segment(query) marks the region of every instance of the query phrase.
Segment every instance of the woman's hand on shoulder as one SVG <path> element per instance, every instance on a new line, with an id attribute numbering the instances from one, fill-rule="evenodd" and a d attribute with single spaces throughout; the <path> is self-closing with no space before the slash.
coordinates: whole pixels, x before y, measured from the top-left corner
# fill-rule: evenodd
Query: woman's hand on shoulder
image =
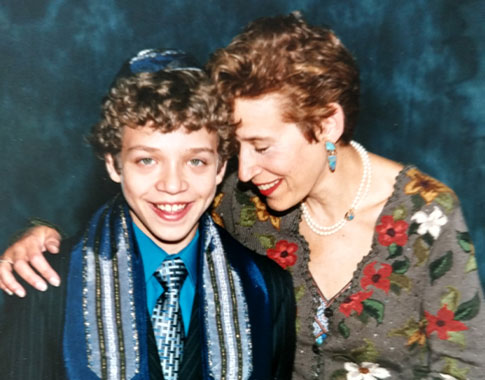
<path id="1" fill-rule="evenodd" d="M 26 291 L 17 280 L 13 272 L 13 270 L 28 283 L 38 290 L 43 291 L 47 289 L 47 282 L 54 286 L 59 286 L 60 282 L 59 276 L 51 267 L 45 258 L 42 252 L 58 253 L 61 239 L 60 233 L 51 227 L 43 226 L 37 226 L 28 230 L 0 256 L 0 289 L 11 295 L 15 294 L 20 297 L 26 296 Z"/>

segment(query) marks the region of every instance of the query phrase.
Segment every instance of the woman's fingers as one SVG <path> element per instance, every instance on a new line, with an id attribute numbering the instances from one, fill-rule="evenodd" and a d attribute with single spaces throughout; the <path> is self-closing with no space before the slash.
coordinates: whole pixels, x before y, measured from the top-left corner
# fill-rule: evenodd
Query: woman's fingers
<path id="1" fill-rule="evenodd" d="M 20 297 L 24 297 L 26 294 L 25 289 L 17 281 L 15 277 L 12 272 L 14 267 L 9 263 L 3 260 L 0 264 L 0 286 L 3 291 L 10 295 L 15 294 Z"/>
<path id="2" fill-rule="evenodd" d="M 47 250 L 52 253 L 58 253 L 59 249 L 61 236 L 56 230 L 46 226 L 37 226 L 29 230 L 16 242 L 9 247 L 0 258 L 0 288 L 8 294 L 15 294 L 22 298 L 26 295 L 26 291 L 14 276 L 13 270 L 28 283 L 40 291 L 45 291 L 47 287 L 46 279 L 51 285 L 59 286 L 60 280 L 58 274 L 54 271 L 45 258 L 43 252 Z"/>

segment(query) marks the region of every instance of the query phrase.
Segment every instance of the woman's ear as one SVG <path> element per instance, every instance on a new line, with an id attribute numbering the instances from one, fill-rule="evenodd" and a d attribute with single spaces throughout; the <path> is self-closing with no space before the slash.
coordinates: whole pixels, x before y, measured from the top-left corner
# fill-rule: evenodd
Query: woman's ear
<path id="1" fill-rule="evenodd" d="M 316 129 L 315 134 L 316 137 L 319 142 L 329 141 L 335 143 L 339 140 L 342 135 L 344 131 L 345 117 L 342 107 L 338 103 L 334 102 L 327 106 L 334 108 L 334 113 L 330 116 L 322 121 L 319 128 Z"/>
<path id="2" fill-rule="evenodd" d="M 113 181 L 117 183 L 121 183 L 121 174 L 118 168 L 117 167 L 116 159 L 114 158 L 112 154 L 106 154 L 104 158 L 105 158 L 105 166 L 108 173 L 110 177 Z"/>

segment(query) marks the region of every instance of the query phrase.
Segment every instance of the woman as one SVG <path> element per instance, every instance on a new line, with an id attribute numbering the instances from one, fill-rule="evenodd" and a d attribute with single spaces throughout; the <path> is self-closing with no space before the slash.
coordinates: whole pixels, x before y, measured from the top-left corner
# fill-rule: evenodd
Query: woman
<path id="1" fill-rule="evenodd" d="M 351 140 L 358 113 L 359 83 L 358 69 L 352 56 L 330 30 L 309 26 L 297 12 L 288 16 L 263 19 L 253 22 L 225 48 L 216 52 L 207 66 L 222 96 L 232 106 L 239 145 L 239 183 L 234 173 L 226 179 L 222 191 L 216 199 L 213 217 L 245 245 L 272 258 L 292 273 L 298 305 L 298 339 L 294 375 L 298 379 L 481 378 L 483 369 L 485 314 L 480 307 L 483 297 L 477 274 L 473 248 L 455 195 L 451 189 L 412 166 L 406 166 L 366 152 L 364 148 Z M 29 255 L 22 254 L 28 244 L 40 246 L 45 242 L 32 234 L 5 253 L 4 260 L 13 262 L 23 276 L 31 272 L 26 257 L 48 278 L 52 276 L 35 248 Z M 11 264 L 2 262 L 0 272 L 3 289 L 18 290 L 11 274 Z M 32 284 L 41 277 L 29 276 Z M 44 229 L 33 233 L 51 234 Z"/>

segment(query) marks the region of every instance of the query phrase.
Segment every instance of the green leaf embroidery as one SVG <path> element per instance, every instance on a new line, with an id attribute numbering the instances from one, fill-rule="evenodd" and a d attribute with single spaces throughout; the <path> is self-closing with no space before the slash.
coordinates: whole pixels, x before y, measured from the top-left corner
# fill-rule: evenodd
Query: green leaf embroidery
<path id="1" fill-rule="evenodd" d="M 294 288 L 295 300 L 298 302 L 303 296 L 305 292 L 305 286 L 303 285 L 301 285 Z"/>
<path id="2" fill-rule="evenodd" d="M 472 252 L 473 246 L 470 235 L 467 231 L 463 232 L 461 232 L 457 231 L 457 237 L 458 243 L 463 250 L 468 253 Z"/>
<path id="3" fill-rule="evenodd" d="M 411 281 L 407 276 L 400 274 L 392 273 L 389 277 L 391 284 L 394 284 L 408 291 L 409 292 L 412 286 L 412 282 Z"/>
<path id="4" fill-rule="evenodd" d="M 237 201 L 238 204 L 243 205 L 251 205 L 250 197 L 244 192 L 236 190 L 235 193 L 235 197 Z"/>
<path id="5" fill-rule="evenodd" d="M 342 353 L 336 353 L 338 354 L 334 354 L 331 356 L 332 360 L 336 361 L 337 362 L 344 362 L 342 361 L 349 362 L 354 362 L 355 360 L 351 355 Z"/>
<path id="6" fill-rule="evenodd" d="M 378 352 L 374 344 L 370 339 L 364 338 L 365 345 L 352 350 L 351 349 L 351 354 L 355 359 L 356 362 L 361 363 L 366 361 L 369 362 L 375 362 L 379 356 Z"/>
<path id="7" fill-rule="evenodd" d="M 411 198 L 413 205 L 413 211 L 417 211 L 421 209 L 424 205 L 426 202 L 421 195 L 417 194 L 414 194 Z"/>
<path id="8" fill-rule="evenodd" d="M 453 264 L 453 255 L 452 251 L 448 251 L 446 254 L 441 257 L 430 263 L 429 270 L 432 282 L 432 283 L 437 279 L 441 277 L 448 272 L 451 268 Z"/>
<path id="9" fill-rule="evenodd" d="M 402 247 L 397 245 L 396 243 L 392 243 L 388 248 L 389 254 L 388 259 L 391 258 L 393 258 L 401 255 L 402 253 Z"/>
<path id="10" fill-rule="evenodd" d="M 465 269 L 465 273 L 469 273 L 478 269 L 475 255 L 470 255 L 469 259 L 467 261 Z"/>
<path id="11" fill-rule="evenodd" d="M 422 237 L 423 240 L 431 247 L 433 245 L 434 241 L 434 239 L 432 235 L 427 232 Z"/>
<path id="12" fill-rule="evenodd" d="M 408 338 L 412 335 L 419 330 L 419 323 L 417 322 L 413 319 L 409 319 L 403 327 L 398 329 L 391 330 L 388 335 L 391 337 L 394 336 L 400 336 Z"/>
<path id="13" fill-rule="evenodd" d="M 378 324 L 382 323 L 384 315 L 384 304 L 381 302 L 376 300 L 370 299 L 365 299 L 367 300 L 362 301 L 363 307 L 364 305 L 364 310 L 368 315 L 372 317 L 376 320 Z"/>
<path id="14" fill-rule="evenodd" d="M 355 313 L 353 315 L 364 324 L 367 324 L 369 320 L 369 315 L 365 312 L 367 311 L 363 310 L 360 315 L 359 315 Z"/>
<path id="15" fill-rule="evenodd" d="M 240 220 L 239 222 L 241 226 L 246 227 L 251 227 L 255 224 L 256 220 L 256 210 L 254 206 L 247 206 L 247 205 L 242 207 L 240 215 Z"/>
<path id="16" fill-rule="evenodd" d="M 473 318 L 478 314 L 480 307 L 480 299 L 477 292 L 474 297 L 470 300 L 462 303 L 458 307 L 455 313 L 454 319 L 460 321 L 469 320 Z"/>
<path id="17" fill-rule="evenodd" d="M 344 320 L 341 320 L 339 324 L 338 325 L 338 330 L 341 335 L 346 339 L 350 336 L 350 330 L 348 326 L 346 325 Z"/>
<path id="18" fill-rule="evenodd" d="M 330 379 L 333 380 L 346 380 L 347 378 L 347 371 L 344 369 L 339 369 L 335 371 L 332 374 Z"/>
<path id="19" fill-rule="evenodd" d="M 399 296 L 401 293 L 401 287 L 395 284 L 396 283 L 391 283 L 390 290 L 395 294 Z"/>
<path id="20" fill-rule="evenodd" d="M 446 213 L 449 213 L 453 208 L 455 199 L 451 193 L 442 193 L 436 197 L 435 201 L 439 204 L 445 209 Z"/>
<path id="21" fill-rule="evenodd" d="M 270 235 L 258 235 L 258 238 L 261 245 L 265 250 L 270 248 L 274 248 L 276 243 L 276 239 L 274 236 Z"/>
<path id="22" fill-rule="evenodd" d="M 467 379 L 467 375 L 469 371 L 469 368 L 464 368 L 462 369 L 458 368 L 458 361 L 455 359 L 446 356 L 445 361 L 446 363 L 441 372 L 445 374 L 449 374 L 459 380 L 465 380 Z"/>
<path id="23" fill-rule="evenodd" d="M 447 308 L 452 311 L 455 312 L 458 306 L 460 295 L 459 291 L 455 288 L 451 286 L 447 287 L 447 291 L 444 296 L 441 297 L 441 306 L 447 305 Z"/>
<path id="24" fill-rule="evenodd" d="M 430 250 L 429 247 L 420 236 L 419 238 L 417 238 L 414 244 L 413 249 L 414 254 L 418 260 L 416 266 L 420 266 L 424 264 L 427 260 L 428 259 Z"/>
<path id="25" fill-rule="evenodd" d="M 413 380 L 425 380 L 429 379 L 428 375 L 429 377 L 430 370 L 428 366 L 414 366 L 413 369 Z M 431 380 L 434 380 L 434 378 L 431 378 Z M 442 379 L 437 379 L 440 380 Z"/>
<path id="26" fill-rule="evenodd" d="M 393 217 L 394 221 L 402 220 L 406 218 L 407 214 L 406 209 L 405 207 L 401 205 L 393 211 Z"/>
<path id="27" fill-rule="evenodd" d="M 409 259 L 405 257 L 404 260 L 397 260 L 392 263 L 393 273 L 399 274 L 403 274 L 406 273 L 409 268 L 410 264 Z"/>
<path id="28" fill-rule="evenodd" d="M 448 331 L 447 334 L 448 334 L 448 338 L 447 340 L 454 343 L 459 345 L 463 348 L 465 348 L 466 344 L 465 335 L 461 332 L 452 331 Z"/>
<path id="29" fill-rule="evenodd" d="M 420 225 L 418 223 L 414 222 L 409 226 L 408 231 L 408 236 L 413 234 L 417 233 L 417 229 L 418 230 Z"/>

